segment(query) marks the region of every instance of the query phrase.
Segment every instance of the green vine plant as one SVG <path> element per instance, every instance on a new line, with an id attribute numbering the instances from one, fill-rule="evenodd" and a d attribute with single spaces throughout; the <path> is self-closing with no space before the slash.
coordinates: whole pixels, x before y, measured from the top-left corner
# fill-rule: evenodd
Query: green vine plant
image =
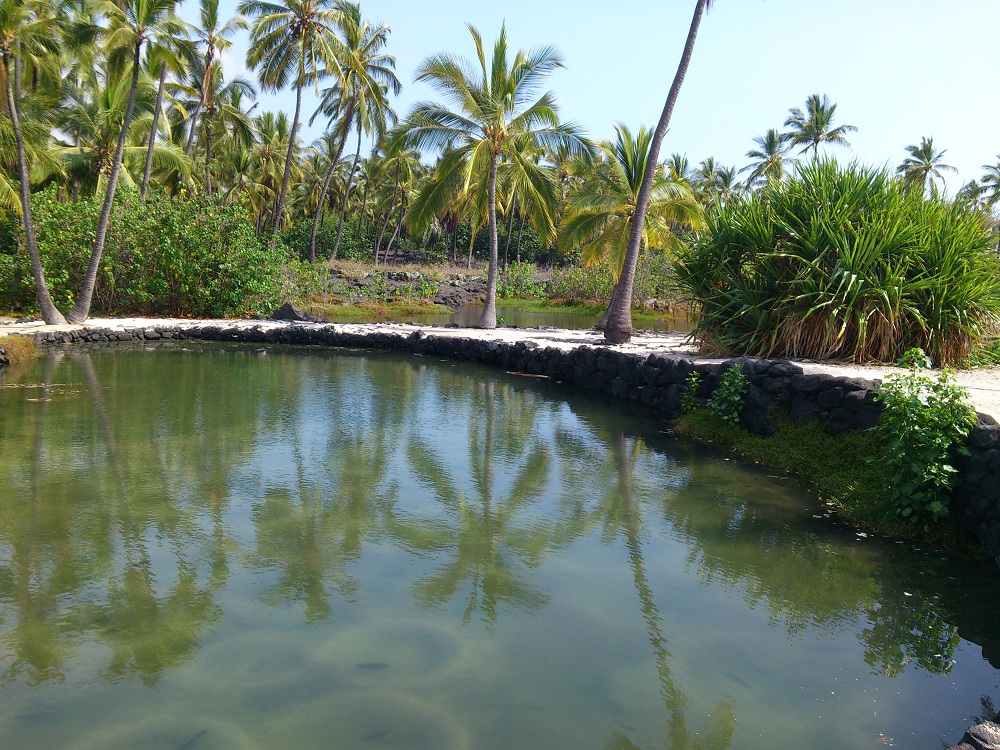
<path id="1" fill-rule="evenodd" d="M 681 395 L 681 405 L 682 413 L 686 414 L 691 413 L 697 410 L 699 405 L 698 402 L 697 394 L 701 384 L 701 375 L 698 371 L 692 370 L 686 377 L 684 381 L 685 389 Z"/>
<path id="2" fill-rule="evenodd" d="M 708 403 L 709 410 L 725 421 L 734 424 L 739 424 L 746 393 L 749 382 L 739 365 L 735 364 L 726 369 L 721 378 L 720 383 L 712 395 Z"/>
<path id="3" fill-rule="evenodd" d="M 976 420 L 976 413 L 970 404 L 968 391 L 955 383 L 953 370 L 944 369 L 936 379 L 920 374 L 931 362 L 922 349 L 909 349 L 899 363 L 909 368 L 909 373 L 889 375 L 874 397 L 884 406 L 878 424 L 874 429 L 886 438 L 894 484 L 893 499 L 900 515 L 914 520 L 930 518 L 937 521 L 947 515 L 950 496 L 957 479 L 957 471 L 952 463 L 956 455 L 970 455 L 964 443 Z"/>

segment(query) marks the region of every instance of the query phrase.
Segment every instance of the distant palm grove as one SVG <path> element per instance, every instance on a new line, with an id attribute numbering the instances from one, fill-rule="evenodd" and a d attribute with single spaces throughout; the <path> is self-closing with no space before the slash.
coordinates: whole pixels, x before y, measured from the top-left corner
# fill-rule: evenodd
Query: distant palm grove
<path id="1" fill-rule="evenodd" d="M 404 85 L 396 75 L 389 24 L 367 20 L 359 4 L 335 0 L 242 0 L 234 17 L 221 17 L 217 0 L 199 0 L 195 25 L 179 19 L 175 0 L 0 0 L 0 311 L 39 314 L 49 323 L 83 322 L 91 313 L 226 317 L 269 312 L 285 298 L 309 305 L 338 259 L 378 266 L 401 262 L 486 265 L 486 302 L 479 326 L 496 326 L 495 300 L 510 271 L 524 275 L 539 267 L 559 267 L 571 286 L 602 278 L 595 303 L 643 303 L 634 284 L 636 259 L 692 311 L 703 347 L 721 353 L 892 361 L 912 346 L 921 346 L 939 363 L 961 361 L 995 341 L 1000 301 L 995 209 L 1000 200 L 1000 158 L 951 198 L 945 192 L 946 155 L 929 136 L 908 147 L 896 171 L 858 166 L 848 155 L 854 126 L 841 122 L 836 104 L 821 93 L 790 109 L 783 124 L 753 139 L 745 165 L 726 166 L 709 157 L 695 164 L 679 151 L 660 159 L 659 148 L 708 0 L 698 0 L 685 51 L 658 128 L 615 123 L 615 140 L 594 144 L 576 125 L 563 121 L 545 79 L 564 62 L 553 46 L 518 51 L 502 30 L 488 40 L 471 24 L 460 51 L 429 54 L 414 74 L 437 94 L 401 114 L 392 105 Z M 257 79 L 227 78 L 221 61 L 238 33 L 250 36 L 246 64 Z M 261 111 L 256 100 L 259 92 L 286 92 L 290 112 Z M 301 137 L 305 122 L 324 124 L 323 136 L 309 144 Z M 612 315 L 608 326 L 630 331 L 631 319 Z M 320 94 L 315 111 L 304 108 L 303 91 Z"/>

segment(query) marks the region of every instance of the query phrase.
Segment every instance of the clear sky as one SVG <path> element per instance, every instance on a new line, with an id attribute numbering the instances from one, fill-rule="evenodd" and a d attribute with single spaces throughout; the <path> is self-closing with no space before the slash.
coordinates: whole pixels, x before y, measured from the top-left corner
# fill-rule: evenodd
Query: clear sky
<path id="1" fill-rule="evenodd" d="M 724 164 L 744 166 L 754 138 L 772 127 L 781 128 L 790 108 L 803 106 L 809 93 L 827 94 L 838 106 L 836 124 L 856 125 L 851 149 L 829 148 L 839 158 L 895 167 L 906 156 L 905 147 L 928 135 L 960 174 L 948 178 L 951 193 L 1000 157 L 1000 102 L 996 37 L 1000 24 L 1000 0 L 716 0 L 702 23 L 692 62 L 661 155 L 684 152 L 694 164 L 711 155 Z M 593 139 L 611 138 L 614 123 L 654 126 L 668 92 L 694 8 L 694 0 L 510 0 L 488 3 L 477 0 L 361 0 L 362 17 L 392 27 L 388 52 L 395 55 L 404 90 L 394 106 L 402 117 L 416 100 L 438 98 L 429 87 L 412 83 L 414 70 L 426 56 L 444 51 L 472 59 L 474 52 L 466 21 L 478 28 L 489 46 L 504 22 L 512 49 L 552 45 L 562 53 L 567 67 L 552 75 L 550 87 L 560 100 L 562 119 L 576 121 Z M 247 41 L 243 34 L 227 57 L 227 73 L 242 72 Z M 293 110 L 292 91 L 263 100 L 261 108 Z M 321 134 L 322 122 L 302 133 L 307 144 Z M 196 0 L 186 0 L 181 12 L 187 18 L 196 14 Z M 235 12 L 236 0 L 222 0 L 221 12 Z M 315 109 L 315 99 L 309 99 L 306 117 Z"/>

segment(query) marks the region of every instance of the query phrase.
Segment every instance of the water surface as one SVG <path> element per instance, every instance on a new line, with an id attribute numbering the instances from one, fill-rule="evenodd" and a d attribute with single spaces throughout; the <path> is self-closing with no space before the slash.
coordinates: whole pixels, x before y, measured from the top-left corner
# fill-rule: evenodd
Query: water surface
<path id="1" fill-rule="evenodd" d="M 423 357 L 292 349 L 185 345 L 53 354 L 0 385 L 0 747 L 325 748 L 933 748 L 956 740 L 980 711 L 980 695 L 1000 696 L 996 571 L 841 530 L 793 485 L 673 438 L 665 425 L 624 407 L 544 381 Z"/>

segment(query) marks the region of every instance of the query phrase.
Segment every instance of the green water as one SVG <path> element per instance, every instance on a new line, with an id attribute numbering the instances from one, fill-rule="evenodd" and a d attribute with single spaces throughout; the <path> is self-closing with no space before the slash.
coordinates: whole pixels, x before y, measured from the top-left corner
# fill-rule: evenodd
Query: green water
<path id="1" fill-rule="evenodd" d="M 550 327 L 569 329 L 583 329 L 592 328 L 600 317 L 600 313 L 588 314 L 561 311 L 558 307 L 543 311 L 527 311 L 505 306 L 501 300 L 497 307 L 497 314 L 506 326 L 527 328 Z M 481 305 L 465 305 L 445 315 L 389 311 L 384 319 L 393 322 L 412 322 L 431 325 L 456 325 L 460 327 L 475 327 L 479 322 L 483 309 Z M 654 319 L 643 319 L 635 324 L 637 328 L 667 332 L 690 332 L 693 324 L 688 319 L 663 317 Z M 336 322 L 370 322 L 370 318 L 360 315 L 352 316 L 349 308 L 337 311 Z"/>
<path id="2" fill-rule="evenodd" d="M 551 383 L 427 358 L 295 349 L 184 346 L 52 355 L 25 370 L 0 377 L 0 523 L 0 748 L 792 748 L 938 748 L 940 738 L 955 743 L 980 709 L 980 695 L 999 696 L 1000 633 L 996 571 L 842 531 L 793 486 L 673 438 L 660 421 Z"/>

